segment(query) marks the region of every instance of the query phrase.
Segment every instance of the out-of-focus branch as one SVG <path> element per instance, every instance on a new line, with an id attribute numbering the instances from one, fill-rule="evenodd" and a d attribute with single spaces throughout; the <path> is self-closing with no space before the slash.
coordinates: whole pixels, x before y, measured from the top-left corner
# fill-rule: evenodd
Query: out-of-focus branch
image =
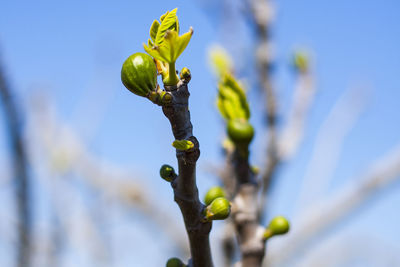
<path id="1" fill-rule="evenodd" d="M 267 155 L 264 172 L 261 177 L 262 185 L 262 198 L 259 213 L 260 220 L 263 220 L 266 199 L 265 199 L 276 169 L 280 161 L 278 153 L 278 147 L 277 125 L 277 104 L 276 93 L 273 87 L 270 75 L 272 60 L 272 53 L 270 35 L 270 25 L 273 13 L 273 7 L 270 0 L 249 0 L 249 4 L 252 15 L 251 18 L 256 30 L 257 37 L 255 53 L 256 65 L 258 72 L 260 83 L 260 87 L 263 91 L 265 96 L 267 127 L 268 134 Z"/>
<path id="2" fill-rule="evenodd" d="M 294 155 L 298 148 L 303 138 L 305 125 L 309 109 L 313 101 L 315 95 L 315 91 L 312 74 L 308 70 L 304 72 L 299 72 L 298 79 L 296 83 L 296 86 L 293 97 L 293 101 L 288 117 L 287 121 L 280 136 L 278 147 L 278 152 L 279 156 L 282 160 L 286 160 L 290 158 Z"/>
<path id="3" fill-rule="evenodd" d="M 400 144 L 395 149 L 375 162 L 371 166 L 362 176 L 355 179 L 349 184 L 329 198 L 324 200 L 314 201 L 315 205 L 308 210 L 301 213 L 301 218 L 292 225 L 296 226 L 288 237 L 282 240 L 281 245 L 269 250 L 269 262 L 276 266 L 282 266 L 292 258 L 307 249 L 310 242 L 314 238 L 332 228 L 342 221 L 343 218 L 349 215 L 369 199 L 383 190 L 388 188 L 392 183 L 400 178 Z"/>
<path id="4" fill-rule="evenodd" d="M 18 107 L 12 96 L 13 93 L 9 85 L 6 80 L 5 72 L 0 61 L 0 97 L 3 104 L 6 123 L 11 146 L 12 162 L 14 169 L 14 177 L 16 189 L 15 200 L 17 204 L 18 224 L 17 230 L 18 236 L 17 267 L 26 267 L 30 266 L 31 250 L 31 226 L 32 216 L 30 208 L 32 204 L 30 194 L 30 183 L 27 168 L 28 161 L 26 155 L 25 147 L 21 127 L 21 111 Z"/>
<path id="5" fill-rule="evenodd" d="M 116 200 L 128 207 L 133 207 L 154 221 L 166 234 L 174 243 L 179 251 L 184 255 L 188 255 L 187 241 L 183 237 L 181 229 L 175 224 L 175 218 L 171 218 L 170 214 L 164 210 L 152 200 L 157 198 L 151 196 L 151 190 L 147 190 L 142 183 L 135 182 L 133 178 L 135 175 L 103 160 L 91 154 L 85 146 L 71 129 L 55 118 L 49 116 L 53 113 L 43 107 L 44 103 L 43 98 L 40 102 L 42 107 L 33 106 L 30 113 L 32 114 L 30 131 L 34 133 L 35 139 L 31 142 L 43 147 L 38 149 L 47 153 L 40 153 L 37 157 L 44 155 L 54 172 L 61 174 L 68 172 L 73 172 L 86 181 L 89 185 L 94 187 L 106 196 Z"/>
<path id="6" fill-rule="evenodd" d="M 366 92 L 358 88 L 352 88 L 341 97 L 334 106 L 319 130 L 314 147 L 311 159 L 306 170 L 304 179 L 300 193 L 298 204 L 300 209 L 310 202 L 321 197 L 323 191 L 329 183 L 338 160 L 343 146 L 344 140 L 347 135 L 353 127 L 365 107 L 367 97 Z"/>

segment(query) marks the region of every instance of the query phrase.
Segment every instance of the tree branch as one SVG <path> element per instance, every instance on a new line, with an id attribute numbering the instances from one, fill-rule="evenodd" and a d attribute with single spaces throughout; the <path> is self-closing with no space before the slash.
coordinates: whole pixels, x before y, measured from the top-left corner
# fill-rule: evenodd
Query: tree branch
<path id="1" fill-rule="evenodd" d="M 360 177 L 354 180 L 346 186 L 339 192 L 335 193 L 332 197 L 325 200 L 317 201 L 315 205 L 308 210 L 302 213 L 302 217 L 294 223 L 296 227 L 288 237 L 282 240 L 281 246 L 269 251 L 269 255 L 268 260 L 278 266 L 282 265 L 303 250 L 307 248 L 309 243 L 313 238 L 335 226 L 374 195 L 388 187 L 395 181 L 400 179 L 400 144 L 395 149 L 378 160 Z"/>
<path id="2" fill-rule="evenodd" d="M 30 266 L 31 250 L 31 221 L 32 216 L 29 204 L 32 200 L 30 196 L 30 185 L 28 176 L 26 152 L 21 127 L 21 114 L 12 98 L 12 92 L 6 81 L 6 78 L 0 62 L 0 97 L 3 104 L 8 133 L 10 140 L 13 165 L 16 188 L 16 193 L 17 213 L 19 217 L 18 238 L 17 267 L 26 267 Z"/>
<path id="3" fill-rule="evenodd" d="M 198 191 L 196 183 L 196 163 L 200 155 L 199 143 L 192 133 L 192 125 L 190 119 L 190 114 L 188 105 L 189 93 L 186 80 L 180 80 L 177 86 L 165 86 L 166 91 L 172 95 L 172 103 L 163 105 L 163 111 L 165 116 L 169 119 L 172 129 L 173 134 L 176 140 L 190 140 L 194 145 L 194 147 L 185 151 L 176 150 L 176 155 L 178 162 L 179 170 L 179 174 L 171 183 L 174 190 L 174 198 L 181 210 L 189 240 L 193 267 L 212 267 L 213 265 L 209 240 L 209 234 L 211 230 L 212 222 L 203 222 L 203 211 L 205 207 L 199 200 Z"/>

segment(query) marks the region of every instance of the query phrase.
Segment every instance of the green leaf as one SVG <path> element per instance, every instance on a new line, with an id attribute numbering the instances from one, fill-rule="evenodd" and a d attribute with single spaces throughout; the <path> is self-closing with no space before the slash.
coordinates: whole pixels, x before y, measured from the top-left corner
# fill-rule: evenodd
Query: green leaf
<path id="1" fill-rule="evenodd" d="M 149 47 L 153 47 L 154 46 L 153 42 L 149 39 L 148 40 L 148 45 Z"/>
<path id="2" fill-rule="evenodd" d="M 180 36 L 179 36 L 177 32 L 169 30 L 166 32 L 164 42 L 160 46 L 150 47 L 144 45 L 145 51 L 158 60 L 168 63 L 172 63 L 176 62 L 177 58 L 180 56 L 187 46 L 190 40 L 193 33 L 192 27 L 188 32 Z"/>
<path id="3" fill-rule="evenodd" d="M 185 140 L 175 140 L 172 144 L 172 146 L 179 150 L 185 151 L 190 149 L 194 147 L 194 145 L 191 141 Z"/>
<path id="4" fill-rule="evenodd" d="M 150 31 L 150 36 L 152 41 L 154 42 L 156 39 L 156 37 L 160 24 L 157 20 L 154 20 L 151 26 Z"/>
<path id="5" fill-rule="evenodd" d="M 167 16 L 170 11 L 167 11 L 165 14 L 161 15 L 160 20 L 162 22 L 166 16 Z"/>
<path id="6" fill-rule="evenodd" d="M 161 45 L 162 44 L 164 40 L 164 36 L 168 29 L 169 30 L 176 30 L 176 20 L 177 22 L 176 16 L 177 8 L 175 8 L 175 9 L 167 13 L 163 19 L 162 20 L 161 24 L 158 29 L 155 40 L 155 44 L 157 45 Z"/>

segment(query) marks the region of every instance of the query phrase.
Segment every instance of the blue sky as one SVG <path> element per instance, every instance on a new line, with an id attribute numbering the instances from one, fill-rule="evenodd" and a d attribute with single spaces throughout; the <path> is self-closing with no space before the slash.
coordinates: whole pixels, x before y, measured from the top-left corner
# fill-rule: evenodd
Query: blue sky
<path id="1" fill-rule="evenodd" d="M 222 26 L 221 12 L 214 1 L 73 1 L 60 2 L 48 1 L 8 1 L 2 4 L 0 20 L 0 52 L 18 99 L 26 104 L 36 91 L 44 91 L 53 100 L 60 118 L 72 126 L 85 141 L 92 152 L 112 162 L 138 170 L 173 212 L 177 212 L 170 190 L 157 176 L 159 165 L 166 163 L 175 165 L 175 156 L 171 144 L 173 139 L 168 122 L 159 108 L 146 100 L 133 95 L 120 83 L 120 68 L 126 57 L 135 52 L 143 52 L 142 43 L 148 39 L 148 31 L 152 21 L 167 10 L 177 7 L 182 31 L 194 27 L 194 35 L 188 47 L 177 62 L 177 68 L 188 67 L 192 73 L 190 107 L 194 132 L 201 144 L 201 157 L 199 163 L 199 188 L 202 195 L 216 180 L 203 170 L 208 163 L 223 162 L 218 150 L 224 129 L 214 106 L 216 92 L 214 79 L 207 63 L 207 51 L 212 44 L 219 43 L 235 54 L 234 59 L 250 85 L 254 85 L 251 61 L 253 48 L 251 30 L 241 17 L 239 12 L 235 13 L 237 20 L 227 22 Z M 283 116 L 288 109 L 295 78 L 289 66 L 290 55 L 296 47 L 304 47 L 312 51 L 316 83 L 318 93 L 308 122 L 304 143 L 296 157 L 280 171 L 280 179 L 272 196 L 273 205 L 272 212 L 293 215 L 299 186 L 312 150 L 317 132 L 329 111 L 344 91 L 353 87 L 367 88 L 370 92 L 368 107 L 346 139 L 330 190 L 338 188 L 399 142 L 400 114 L 398 102 L 400 98 L 400 38 L 400 1 L 351 1 L 341 0 L 332 2 L 312 0 L 300 1 L 276 1 L 277 8 L 273 31 L 277 63 L 273 78 L 281 100 L 280 111 Z M 348 227 L 369 233 L 371 227 L 377 231 L 376 235 L 393 244 L 398 243 L 400 236 L 391 234 L 400 221 L 394 209 L 400 205 L 399 183 L 373 204 L 358 214 Z M 253 145 L 253 162 L 261 165 L 264 141 L 259 94 L 251 87 L 249 98 L 252 104 L 252 121 L 257 127 L 257 137 Z M 0 167 L 6 163 L 7 154 L 3 122 L 0 126 Z M 390 222 L 386 229 L 377 229 L 381 216 L 386 216 Z M 240 6 L 239 1 L 232 1 L 232 6 Z"/>

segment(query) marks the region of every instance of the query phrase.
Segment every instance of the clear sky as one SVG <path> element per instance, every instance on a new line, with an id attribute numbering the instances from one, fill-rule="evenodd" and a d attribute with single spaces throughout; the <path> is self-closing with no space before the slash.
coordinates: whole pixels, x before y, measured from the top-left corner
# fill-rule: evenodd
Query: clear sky
<path id="1" fill-rule="evenodd" d="M 253 85 L 252 77 L 253 34 L 238 10 L 233 20 L 223 22 L 225 10 L 219 10 L 230 1 L 82 1 L 4 1 L 0 6 L 0 52 L 18 99 L 27 104 L 34 93 L 42 90 L 51 97 L 60 118 L 76 130 L 92 152 L 111 162 L 134 169 L 158 192 L 163 203 L 179 216 L 169 187 L 158 178 L 159 165 L 166 163 L 176 166 L 170 126 L 160 109 L 145 99 L 133 95 L 120 83 L 120 69 L 125 58 L 135 52 L 143 52 L 142 43 L 147 41 L 151 22 L 167 10 L 177 7 L 182 32 L 194 27 L 194 34 L 187 48 L 177 62 L 177 68 L 188 67 L 192 73 L 190 107 L 194 132 L 201 144 L 198 179 L 201 196 L 217 180 L 204 170 L 208 163 L 222 163 L 219 147 L 225 129 L 214 106 L 216 92 L 215 81 L 207 63 L 207 51 L 212 44 L 219 43 L 232 52 L 240 73 L 246 76 L 248 84 Z M 289 66 L 290 55 L 296 47 L 303 47 L 312 52 L 318 93 L 307 126 L 304 142 L 293 162 L 285 165 L 279 174 L 281 178 L 272 196 L 272 213 L 282 213 L 291 216 L 295 213 L 297 192 L 312 152 L 317 133 L 329 111 L 345 90 L 355 87 L 369 90 L 368 105 L 346 140 L 329 190 L 334 190 L 369 166 L 371 162 L 400 142 L 400 52 L 400 2 L 395 0 L 377 1 L 354 0 L 322 1 L 315 0 L 293 1 L 277 1 L 273 35 L 276 64 L 274 79 L 278 94 L 281 98 L 280 111 L 284 117 L 289 107 L 294 78 Z M 400 204 L 400 187 L 398 182 L 382 196 L 355 216 L 353 222 L 343 227 L 365 233 L 374 229 L 374 234 L 398 248 L 400 217 L 396 211 Z M 252 104 L 252 121 L 257 127 L 257 137 L 252 146 L 254 164 L 262 164 L 264 141 L 259 95 L 254 88 L 250 88 L 249 97 Z M 4 118 L 0 116 L 0 167 L 5 168 L 7 154 L 4 132 Z M 140 263 L 145 261 L 149 254 L 158 250 L 151 243 L 136 247 Z M 158 255 L 149 266 L 159 266 L 169 255 Z M 143 240 L 151 236 L 149 226 L 144 233 L 138 233 L 133 237 Z M 386 219 L 387 227 L 379 228 L 383 215 Z M 240 1 L 232 1 L 231 8 L 240 7 Z M 157 248 L 165 251 L 166 244 L 162 243 Z"/>

